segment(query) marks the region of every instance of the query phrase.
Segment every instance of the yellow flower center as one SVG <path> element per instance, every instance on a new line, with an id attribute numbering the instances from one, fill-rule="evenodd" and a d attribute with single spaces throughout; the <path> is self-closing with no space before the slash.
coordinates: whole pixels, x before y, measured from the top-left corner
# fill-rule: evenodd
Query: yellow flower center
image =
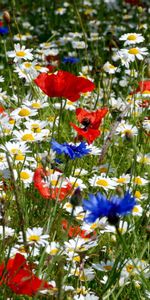
<path id="1" fill-rule="evenodd" d="M 109 68 L 112 69 L 116 69 L 116 67 L 114 65 L 110 64 L 109 63 Z"/>
<path id="2" fill-rule="evenodd" d="M 130 48 L 132 49 L 128 50 L 128 53 L 134 55 L 139 54 L 140 53 L 138 49 L 136 48 Z"/>
<path id="3" fill-rule="evenodd" d="M 15 156 L 15 160 L 19 161 L 23 161 L 25 157 L 24 155 L 20 154 L 19 154 Z"/>
<path id="4" fill-rule="evenodd" d="M 52 255 L 56 255 L 58 251 L 58 250 L 59 249 L 55 248 L 51 250 L 49 254 Z"/>
<path id="5" fill-rule="evenodd" d="M 37 102 L 33 102 L 35 103 L 32 103 L 32 107 L 37 109 L 40 108 L 41 108 L 41 104 Z"/>
<path id="6" fill-rule="evenodd" d="M 15 120 L 13 119 L 9 119 L 9 124 L 13 125 L 14 123 L 15 125 Z"/>
<path id="7" fill-rule="evenodd" d="M 143 90 L 143 94 L 150 94 L 150 91 L 149 90 L 145 90 L 144 92 Z"/>
<path id="8" fill-rule="evenodd" d="M 72 207 L 71 203 L 66 203 L 66 208 L 72 208 Z"/>
<path id="9" fill-rule="evenodd" d="M 57 182 L 57 180 L 53 179 L 52 181 L 51 179 L 51 184 L 52 186 L 56 186 Z"/>
<path id="10" fill-rule="evenodd" d="M 26 68 L 29 68 L 33 65 L 29 62 L 25 62 L 24 65 Z"/>
<path id="11" fill-rule="evenodd" d="M 92 229 L 96 229 L 97 227 L 97 225 L 98 224 L 94 223 L 89 227 Z"/>
<path id="12" fill-rule="evenodd" d="M 130 264 L 126 266 L 126 269 L 128 273 L 132 272 L 132 271 L 134 268 L 134 266 Z"/>
<path id="13" fill-rule="evenodd" d="M 141 193 L 138 191 L 136 191 L 134 195 L 136 198 L 140 199 L 141 197 Z"/>
<path id="14" fill-rule="evenodd" d="M 23 171 L 20 173 L 20 178 L 24 180 L 26 180 L 30 178 L 30 176 L 27 172 Z"/>
<path id="15" fill-rule="evenodd" d="M 18 252 L 25 253 L 26 253 L 26 251 L 24 247 L 25 246 L 20 246 L 18 250 L 20 251 Z"/>
<path id="16" fill-rule="evenodd" d="M 4 160 L 4 156 L 0 156 L 0 161 L 2 162 Z"/>
<path id="17" fill-rule="evenodd" d="M 32 126 L 32 131 L 36 133 L 40 133 L 41 131 L 40 126 L 39 128 L 39 124 L 32 124 L 31 128 Z"/>
<path id="18" fill-rule="evenodd" d="M 129 35 L 127 39 L 133 41 L 137 39 L 136 37 L 137 36 L 132 34 L 130 35 Z"/>
<path id="19" fill-rule="evenodd" d="M 108 182 L 107 181 L 103 179 L 99 179 L 99 181 L 98 179 L 96 183 L 101 186 L 107 187 L 108 186 Z"/>
<path id="20" fill-rule="evenodd" d="M 136 212 L 134 213 L 139 212 L 139 208 L 136 206 L 135 206 L 132 211 L 132 212 Z"/>
<path id="21" fill-rule="evenodd" d="M 134 183 L 138 185 L 141 185 L 142 183 L 142 182 L 141 178 L 137 177 L 134 179 Z"/>
<path id="22" fill-rule="evenodd" d="M 142 164 L 146 163 L 145 164 L 150 162 L 150 158 L 146 157 L 144 157 L 140 159 L 140 163 L 144 163 Z"/>
<path id="23" fill-rule="evenodd" d="M 110 265 L 103 266 L 104 269 L 108 271 L 111 270 L 112 270 L 112 266 L 111 265 Z"/>
<path id="24" fill-rule="evenodd" d="M 100 167 L 100 173 L 107 173 L 107 169 L 108 170 L 106 167 L 102 167 L 101 169 Z"/>
<path id="25" fill-rule="evenodd" d="M 126 179 L 124 178 L 121 178 L 117 179 L 117 182 L 120 183 L 125 183 L 126 181 Z"/>
<path id="26" fill-rule="evenodd" d="M 22 140 L 25 141 L 34 141 L 35 139 L 33 135 L 31 134 L 25 134 L 22 136 Z"/>
<path id="27" fill-rule="evenodd" d="M 36 65 L 35 68 L 37 71 L 40 70 L 41 70 L 41 66 L 40 65 Z"/>
<path id="28" fill-rule="evenodd" d="M 27 54 L 23 51 L 18 51 L 17 50 L 16 55 L 20 57 L 23 57 Z"/>
<path id="29" fill-rule="evenodd" d="M 74 256 L 73 259 L 73 261 L 80 262 L 80 256 Z"/>
<path id="30" fill-rule="evenodd" d="M 24 108 L 20 110 L 19 114 L 21 117 L 25 117 L 30 115 L 30 110 L 29 110 L 25 108 Z"/>
<path id="31" fill-rule="evenodd" d="M 29 241 L 33 241 L 36 242 L 40 240 L 40 237 L 37 235 L 31 235 L 28 239 Z"/>

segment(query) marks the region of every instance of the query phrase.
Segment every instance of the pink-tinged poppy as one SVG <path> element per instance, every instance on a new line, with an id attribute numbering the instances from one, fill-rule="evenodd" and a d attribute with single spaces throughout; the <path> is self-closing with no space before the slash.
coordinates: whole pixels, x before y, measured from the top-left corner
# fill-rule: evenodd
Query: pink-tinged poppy
<path id="1" fill-rule="evenodd" d="M 38 76 L 34 81 L 40 88 L 44 93 L 50 97 L 62 97 L 68 99 L 73 102 L 79 99 L 82 92 L 83 93 L 84 93 L 92 91 L 95 87 L 94 83 L 89 80 L 82 77 L 79 77 L 65 71 L 60 70 L 55 74 L 42 73 L 38 75 Z"/>
<path id="2" fill-rule="evenodd" d="M 37 294 L 40 290 L 45 289 L 51 289 L 54 287 L 45 281 L 35 276 L 26 260 L 24 256 L 19 253 L 17 253 L 14 258 L 10 258 L 7 263 L 6 266 L 3 262 L 0 266 L 0 275 L 1 279 L 0 281 L 0 285 L 5 284 L 15 293 L 21 295 L 33 296 Z"/>

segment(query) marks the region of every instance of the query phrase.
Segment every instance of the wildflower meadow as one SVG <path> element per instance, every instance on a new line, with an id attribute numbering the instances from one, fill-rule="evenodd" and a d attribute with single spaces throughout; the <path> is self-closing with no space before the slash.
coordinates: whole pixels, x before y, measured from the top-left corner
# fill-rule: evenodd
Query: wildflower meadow
<path id="1" fill-rule="evenodd" d="M 143 300 L 150 299 L 150 214 L 150 116 L 149 112 L 150 102 L 150 0 L 0 0 L 0 7 L 0 300 L 39 300 Z"/>

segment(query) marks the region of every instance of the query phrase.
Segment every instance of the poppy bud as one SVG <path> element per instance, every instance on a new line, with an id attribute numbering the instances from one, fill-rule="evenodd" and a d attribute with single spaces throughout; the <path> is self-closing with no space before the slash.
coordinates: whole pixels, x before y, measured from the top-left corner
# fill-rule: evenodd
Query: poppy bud
<path id="1" fill-rule="evenodd" d="M 81 191 L 79 187 L 74 191 L 74 192 L 70 200 L 70 202 L 73 206 L 74 207 L 78 205 L 79 205 L 80 202 L 82 198 Z"/>
<path id="2" fill-rule="evenodd" d="M 5 23 L 10 24 L 11 20 L 10 15 L 8 11 L 4 11 L 3 14 L 3 19 L 7 22 Z"/>

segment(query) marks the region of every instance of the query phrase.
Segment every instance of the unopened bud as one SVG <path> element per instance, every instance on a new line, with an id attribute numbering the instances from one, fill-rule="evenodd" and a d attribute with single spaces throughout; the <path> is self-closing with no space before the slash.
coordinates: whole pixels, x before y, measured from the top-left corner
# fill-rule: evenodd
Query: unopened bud
<path id="1" fill-rule="evenodd" d="M 140 6 L 138 6 L 138 12 L 141 13 L 143 12 L 143 8 Z"/>
<path id="2" fill-rule="evenodd" d="M 10 15 L 8 11 L 4 11 L 3 14 L 3 19 L 7 22 L 5 23 L 10 24 L 11 20 L 11 19 Z"/>

